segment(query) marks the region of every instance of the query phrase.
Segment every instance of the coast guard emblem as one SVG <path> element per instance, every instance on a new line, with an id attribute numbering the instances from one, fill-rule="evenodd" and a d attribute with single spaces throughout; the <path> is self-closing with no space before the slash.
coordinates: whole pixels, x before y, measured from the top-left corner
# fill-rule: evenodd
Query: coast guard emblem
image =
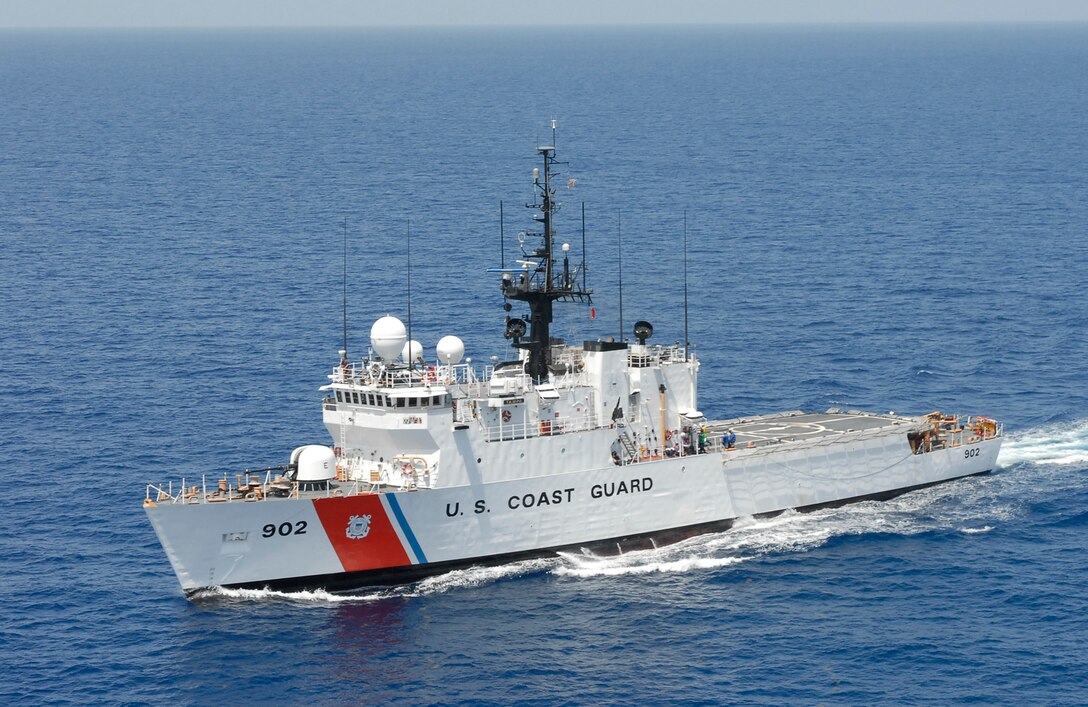
<path id="1" fill-rule="evenodd" d="M 372 516 L 368 515 L 358 516 L 354 515 L 349 517 L 349 522 L 346 531 L 346 537 L 349 539 L 364 539 L 369 533 Z"/>

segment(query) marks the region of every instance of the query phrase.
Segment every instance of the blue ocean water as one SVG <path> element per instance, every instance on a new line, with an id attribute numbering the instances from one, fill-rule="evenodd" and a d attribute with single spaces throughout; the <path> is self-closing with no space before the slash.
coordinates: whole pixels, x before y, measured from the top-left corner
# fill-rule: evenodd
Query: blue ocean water
<path id="1" fill-rule="evenodd" d="M 1 654 L 3 703 L 634 703 L 1083 703 L 1088 700 L 1088 476 L 1088 301 L 1082 292 L 1088 267 L 1088 26 L 849 27 L 0 33 L 0 454 L 6 461 L 0 531 Z M 449 574 L 417 584 L 350 596 L 232 592 L 195 604 L 185 600 L 140 506 L 146 482 L 284 461 L 298 443 L 325 442 L 318 391 L 341 343 L 341 232 L 346 218 L 350 252 L 349 349 L 361 353 L 374 318 L 405 312 L 406 232 L 411 228 L 414 335 L 430 347 L 444 334 L 459 334 L 476 360 L 503 353 L 501 298 L 488 268 L 498 261 L 500 199 L 509 245 L 526 225 L 534 146 L 550 142 L 553 115 L 565 180 L 559 235 L 581 249 L 581 203 L 598 319 L 577 308 L 562 312 L 554 333 L 573 339 L 620 333 L 617 254 L 623 252 L 623 323 L 650 318 L 661 342 L 683 339 L 683 222 L 689 231 L 690 335 L 701 357 L 701 407 L 710 417 L 828 407 L 991 414 L 1004 422 L 1009 438 L 994 474 L 843 509 L 741 521 L 733 531 L 614 559 L 569 556 Z"/>

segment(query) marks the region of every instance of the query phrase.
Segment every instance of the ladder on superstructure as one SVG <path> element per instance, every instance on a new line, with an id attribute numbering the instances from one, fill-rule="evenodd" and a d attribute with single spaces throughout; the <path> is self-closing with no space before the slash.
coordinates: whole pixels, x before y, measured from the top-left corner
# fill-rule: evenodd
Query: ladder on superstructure
<path id="1" fill-rule="evenodd" d="M 346 441 L 346 413 L 341 410 L 340 427 L 339 433 L 340 438 L 339 443 L 340 457 L 337 463 L 337 466 L 343 478 L 337 479 L 345 482 L 350 480 L 350 471 L 347 464 Z"/>
<path id="2" fill-rule="evenodd" d="M 625 463 L 630 463 L 638 459 L 638 448 L 628 435 L 628 427 L 621 421 L 617 421 L 617 427 L 621 430 L 618 438 L 626 454 L 626 458 Z"/>

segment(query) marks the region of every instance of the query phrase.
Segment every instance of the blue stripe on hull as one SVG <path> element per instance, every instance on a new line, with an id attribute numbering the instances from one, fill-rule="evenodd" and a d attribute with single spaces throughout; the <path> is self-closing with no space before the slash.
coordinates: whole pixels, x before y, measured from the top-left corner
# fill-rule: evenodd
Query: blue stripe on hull
<path id="1" fill-rule="evenodd" d="M 399 505 L 394 493 L 389 493 L 384 496 L 413 552 L 416 557 L 417 563 L 424 564 L 428 562 Z"/>

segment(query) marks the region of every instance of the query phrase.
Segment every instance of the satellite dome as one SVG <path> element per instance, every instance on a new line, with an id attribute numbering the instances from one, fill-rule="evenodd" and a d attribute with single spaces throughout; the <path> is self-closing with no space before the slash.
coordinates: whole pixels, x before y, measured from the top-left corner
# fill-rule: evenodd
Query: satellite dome
<path id="1" fill-rule="evenodd" d="M 418 359 L 422 356 L 423 350 L 422 344 L 416 340 L 411 340 L 413 341 L 404 343 L 400 354 L 405 363 L 410 363 Z"/>
<path id="2" fill-rule="evenodd" d="M 407 340 L 407 334 L 404 324 L 395 317 L 387 315 L 377 320 L 372 326 L 370 338 L 372 347 L 379 357 L 387 361 L 391 361 L 399 355 Z"/>
<path id="3" fill-rule="evenodd" d="M 458 337 L 449 335 L 441 338 L 438 342 L 436 348 L 437 357 L 439 362 L 444 365 L 457 365 L 461 360 L 465 350 L 463 341 Z"/>

